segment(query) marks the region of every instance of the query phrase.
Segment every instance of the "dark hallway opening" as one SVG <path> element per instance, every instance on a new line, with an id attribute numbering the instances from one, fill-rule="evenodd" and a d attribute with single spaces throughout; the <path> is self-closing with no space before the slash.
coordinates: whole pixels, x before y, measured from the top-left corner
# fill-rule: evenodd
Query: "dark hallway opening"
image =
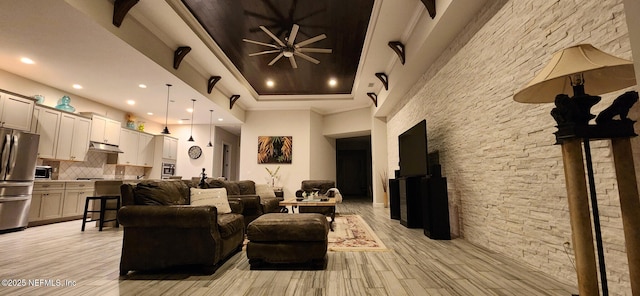
<path id="1" fill-rule="evenodd" d="M 336 184 L 345 199 L 363 199 L 373 201 L 372 188 L 372 183 L 371 144 L 371 140 L 370 136 L 362 136 L 360 137 L 344 138 L 336 140 Z"/>

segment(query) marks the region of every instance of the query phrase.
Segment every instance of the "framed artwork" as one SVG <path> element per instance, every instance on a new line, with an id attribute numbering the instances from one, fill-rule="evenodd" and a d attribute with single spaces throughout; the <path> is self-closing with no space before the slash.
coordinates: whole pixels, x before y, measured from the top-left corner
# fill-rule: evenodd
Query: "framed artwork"
<path id="1" fill-rule="evenodd" d="M 258 164 L 290 164 L 292 161 L 292 136 L 259 136 L 258 139 L 258 155 L 257 153 Z"/>

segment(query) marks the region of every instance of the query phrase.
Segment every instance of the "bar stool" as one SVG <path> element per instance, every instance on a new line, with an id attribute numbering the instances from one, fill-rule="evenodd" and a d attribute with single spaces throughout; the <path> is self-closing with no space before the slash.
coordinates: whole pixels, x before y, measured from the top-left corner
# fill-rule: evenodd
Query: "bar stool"
<path id="1" fill-rule="evenodd" d="M 85 203 L 83 219 L 81 231 L 85 231 L 85 223 L 95 221 L 99 221 L 99 231 L 102 231 L 104 222 L 115 221 L 115 227 L 119 227 L 117 217 L 113 219 L 106 220 L 104 219 L 106 211 L 118 211 L 121 205 L 120 196 L 88 196 Z M 88 210 L 89 203 L 94 200 L 100 200 L 100 210 Z M 98 219 L 87 220 L 87 213 L 100 213 Z M 116 208 L 107 208 L 107 201 L 116 199 Z"/>

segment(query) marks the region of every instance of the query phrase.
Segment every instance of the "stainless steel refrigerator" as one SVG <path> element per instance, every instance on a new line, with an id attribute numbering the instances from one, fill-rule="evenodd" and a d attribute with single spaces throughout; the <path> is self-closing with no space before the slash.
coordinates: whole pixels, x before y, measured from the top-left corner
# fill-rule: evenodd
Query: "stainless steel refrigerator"
<path id="1" fill-rule="evenodd" d="M 39 140 L 39 135 L 5 128 L 0 128 L 0 232 L 24 229 L 27 225 L 33 187 L 35 167 L 37 156 Z"/>

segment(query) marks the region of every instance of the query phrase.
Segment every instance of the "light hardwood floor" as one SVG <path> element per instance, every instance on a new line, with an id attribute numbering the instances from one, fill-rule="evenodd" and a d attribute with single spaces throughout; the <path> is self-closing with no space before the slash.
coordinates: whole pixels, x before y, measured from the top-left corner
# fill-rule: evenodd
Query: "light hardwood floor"
<path id="1" fill-rule="evenodd" d="M 28 286 L 14 287 L 0 286 L 0 295 L 296 295 L 527 295 L 570 295 L 578 289 L 560 283 L 542 274 L 497 254 L 474 246 L 462 239 L 447 241 L 431 240 L 422 234 L 422 229 L 408 229 L 400 225 L 398 221 L 389 219 L 388 209 L 372 207 L 369 202 L 347 200 L 336 208 L 338 213 L 356 213 L 362 216 L 390 250 L 386 252 L 329 252 L 327 269 L 320 271 L 251 271 L 244 252 L 237 253 L 226 262 L 212 275 L 204 275 L 193 272 L 170 274 L 136 274 L 120 277 L 118 271 L 123 229 L 107 228 L 100 233 L 94 226 L 81 233 L 81 220 L 29 228 L 23 231 L 0 235 L 0 280 L 24 280 Z M 56 285 L 59 279 L 61 286 L 46 286 L 52 283 Z M 65 286 L 66 280 L 75 285 Z"/>

